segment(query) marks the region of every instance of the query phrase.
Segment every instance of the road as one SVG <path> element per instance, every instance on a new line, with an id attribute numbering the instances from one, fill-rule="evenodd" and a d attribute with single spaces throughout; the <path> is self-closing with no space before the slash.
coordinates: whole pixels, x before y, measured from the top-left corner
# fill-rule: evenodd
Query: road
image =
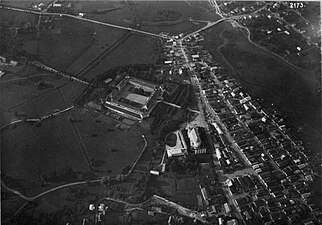
<path id="1" fill-rule="evenodd" d="M 1 179 L 1 184 L 4 188 L 10 192 L 19 196 L 25 200 L 28 201 L 22 205 L 14 214 L 11 218 L 6 221 L 4 221 L 4 223 L 8 223 L 9 222 L 26 206 L 28 202 L 33 201 L 47 194 L 64 188 L 73 186 L 86 184 L 91 183 L 101 182 L 101 177 L 100 179 L 96 179 L 84 181 L 70 183 L 62 185 L 52 188 L 37 195 L 32 197 L 29 197 L 24 195 L 20 192 L 5 185 Z M 127 177 L 132 174 L 137 163 L 146 149 L 148 145 L 148 143 L 146 138 L 143 134 L 141 135 L 145 143 L 139 154 L 133 163 L 129 172 L 124 176 Z M 117 201 L 124 204 L 129 204 L 121 200 L 109 199 L 112 200 Z M 66 112 L 66 109 L 56 113 L 61 113 L 62 111 Z M 15 123 L 20 122 L 18 121 L 14 121 Z"/>
<path id="2" fill-rule="evenodd" d="M 139 154 L 133 163 L 128 173 L 124 175 L 124 177 L 128 177 L 133 171 L 136 165 L 141 157 L 145 151 L 148 145 L 147 139 L 146 139 L 145 135 L 141 134 L 141 136 L 143 139 L 145 143 Z"/>
<path id="3" fill-rule="evenodd" d="M 123 204 L 127 207 L 141 207 L 148 203 L 150 203 L 148 204 L 154 203 L 158 205 L 162 204 L 163 205 L 169 206 L 169 207 L 177 209 L 178 213 L 182 215 L 186 216 L 199 221 L 205 224 L 210 224 L 206 220 L 201 217 L 201 213 L 187 208 L 180 205 L 167 199 L 157 195 L 153 195 L 151 198 L 144 202 L 136 204 L 132 204 L 119 199 L 111 198 L 103 198 L 98 201 L 96 205 L 98 205 L 98 203 L 104 200 L 111 201 Z"/>
<path id="4" fill-rule="evenodd" d="M 66 74 L 59 71 L 44 64 L 37 61 L 33 62 L 29 62 L 33 65 L 42 69 L 45 69 L 46 70 L 62 76 L 69 79 L 74 80 L 81 83 L 88 85 L 93 86 L 93 85 L 75 76 L 69 75 Z"/>
<path id="5" fill-rule="evenodd" d="M 94 179 L 96 180 L 85 181 L 70 183 L 58 186 L 50 189 L 37 195 L 32 197 L 28 197 L 24 195 L 20 192 L 7 186 L 1 181 L 1 185 L 7 190 L 15 194 L 28 201 L 33 201 L 45 195 L 54 191 L 68 187 L 79 185 L 83 184 L 92 183 L 100 182 L 100 179 Z"/>
<path id="6" fill-rule="evenodd" d="M 223 20 L 227 20 L 227 18 L 223 18 L 214 22 L 211 22 L 207 21 L 208 23 L 207 25 L 195 31 L 188 34 L 181 38 L 184 39 L 192 35 L 196 34 L 212 27 L 219 23 L 225 21 Z"/>
<path id="7" fill-rule="evenodd" d="M 180 47 L 185 60 L 186 66 L 187 67 L 189 68 L 190 72 L 190 76 L 191 84 L 196 87 L 197 87 L 199 91 L 199 95 L 204 105 L 211 115 L 213 115 L 215 120 L 220 126 L 226 128 L 222 124 L 220 119 L 213 110 L 211 106 L 209 104 L 206 97 L 202 92 L 202 89 L 198 79 L 193 68 L 191 66 L 189 60 L 185 51 L 185 49 L 182 44 L 182 40 L 183 39 L 179 40 L 179 45 Z M 239 151 L 238 147 L 234 142 L 233 138 L 232 138 L 227 130 L 224 130 L 225 137 L 230 141 L 231 145 L 235 150 L 238 154 L 240 154 L 243 159 L 247 162 L 247 160 L 245 160 L 246 156 L 240 151 Z M 229 203 L 234 205 L 236 209 L 239 219 L 244 220 L 243 217 L 235 204 L 232 200 Z M 230 199 L 228 192 L 226 193 L 225 193 L 228 199 Z"/>
<path id="8" fill-rule="evenodd" d="M 237 26 L 246 30 L 247 32 L 247 37 L 248 41 L 257 47 L 262 49 L 263 50 L 272 54 L 282 60 L 289 65 L 295 69 L 303 71 L 305 71 L 305 70 L 299 67 L 284 59 L 284 58 L 277 54 L 257 44 L 251 40 L 251 34 L 250 30 L 246 27 L 242 25 L 235 20 L 233 20 Z M 236 19 L 240 18 L 244 16 L 247 16 L 251 14 L 254 14 L 259 11 L 263 9 L 264 7 L 261 8 L 255 11 L 248 14 L 244 14 L 236 16 L 226 17 L 224 17 L 216 1 L 217 0 L 209 0 L 210 5 L 215 8 L 216 13 L 223 19 L 220 20 Z M 278 17 L 278 19 L 284 20 L 282 18 Z M 303 35 L 302 33 L 301 35 Z"/>
<path id="9" fill-rule="evenodd" d="M 1 130 L 8 126 L 20 123 L 29 122 L 35 123 L 36 122 L 40 122 L 44 120 L 48 119 L 52 117 L 57 116 L 74 108 L 74 105 L 71 106 L 66 108 L 41 117 L 42 118 L 28 118 L 24 120 L 22 119 L 13 121 L 9 123 L 2 126 L 1 126 L 0 130 Z"/>
<path id="10" fill-rule="evenodd" d="M 109 23 L 102 22 L 82 17 L 64 13 L 54 13 L 42 12 L 26 9 L 19 8 L 6 6 L 1 5 L 0 8 L 6 9 L 9 10 L 21 12 L 34 14 L 39 15 L 46 15 L 53 16 L 66 17 L 75 19 L 91 23 L 93 23 L 105 26 L 112 27 L 117 29 L 121 29 L 129 31 L 135 33 L 156 38 L 168 39 L 169 38 L 160 35 L 144 31 L 118 25 Z"/>
<path id="11" fill-rule="evenodd" d="M 297 70 L 305 71 L 305 70 L 299 67 L 298 67 L 295 65 L 284 59 L 284 58 L 277 54 L 257 44 L 251 40 L 251 34 L 250 30 L 246 27 L 240 24 L 236 21 L 234 22 L 240 27 L 246 30 L 247 32 L 247 37 L 248 41 L 257 47 L 271 54 L 272 54 L 280 59 L 292 67 Z"/>
<path id="12" fill-rule="evenodd" d="M 7 83 L 20 81 L 27 80 L 31 78 L 43 76 L 52 76 L 52 74 L 45 73 L 43 74 L 38 74 L 26 77 L 16 78 L 9 80 L 7 80 L 0 82 L 0 86 L 1 84 L 5 84 Z"/>

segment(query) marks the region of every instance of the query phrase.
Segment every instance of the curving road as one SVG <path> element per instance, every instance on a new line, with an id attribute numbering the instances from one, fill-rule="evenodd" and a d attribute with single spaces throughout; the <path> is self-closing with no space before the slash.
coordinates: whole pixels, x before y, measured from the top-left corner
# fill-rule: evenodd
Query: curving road
<path id="1" fill-rule="evenodd" d="M 52 113 L 48 115 L 46 115 L 40 118 L 28 118 L 24 120 L 22 119 L 13 121 L 0 127 L 0 130 L 4 129 L 5 127 L 19 123 L 28 122 L 33 122 L 31 123 L 40 122 L 43 120 L 48 119 L 52 117 L 57 116 L 62 113 L 66 112 L 74 108 L 74 105 L 71 106 L 56 112 Z"/>
<path id="2" fill-rule="evenodd" d="M 28 197 L 24 195 L 20 192 L 7 186 L 1 181 L 1 185 L 7 190 L 14 194 L 15 194 L 28 201 L 33 201 L 45 195 L 54 191 L 68 187 L 89 183 L 93 183 L 100 182 L 100 179 L 96 179 L 96 180 L 85 181 L 70 183 L 58 186 L 50 189 L 37 195 L 32 197 Z"/>
<path id="3" fill-rule="evenodd" d="M 111 201 L 123 204 L 127 207 L 141 207 L 146 204 L 148 203 L 152 204 L 154 203 L 160 205 L 160 204 L 165 205 L 169 207 L 174 208 L 178 211 L 179 214 L 186 216 L 199 221 L 204 224 L 208 224 L 210 223 L 201 217 L 201 213 L 187 208 L 160 196 L 154 194 L 151 198 L 141 203 L 134 204 L 123 201 L 123 200 L 112 198 L 106 197 L 108 198 L 103 198 L 99 200 L 98 201 L 96 205 L 100 202 L 104 200 Z"/>

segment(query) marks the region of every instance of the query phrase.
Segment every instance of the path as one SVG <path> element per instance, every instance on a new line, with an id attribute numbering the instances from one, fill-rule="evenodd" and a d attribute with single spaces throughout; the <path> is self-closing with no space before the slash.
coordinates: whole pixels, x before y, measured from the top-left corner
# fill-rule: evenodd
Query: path
<path id="1" fill-rule="evenodd" d="M 1 181 L 1 185 L 7 190 L 14 194 L 15 194 L 28 201 L 33 201 L 45 195 L 54 191 L 68 187 L 79 185 L 83 184 L 92 183 L 100 182 L 100 179 L 96 179 L 96 180 L 85 181 L 77 182 L 70 183 L 62 185 L 52 188 L 37 195 L 32 197 L 28 197 L 24 195 L 20 192 L 7 186 Z"/>

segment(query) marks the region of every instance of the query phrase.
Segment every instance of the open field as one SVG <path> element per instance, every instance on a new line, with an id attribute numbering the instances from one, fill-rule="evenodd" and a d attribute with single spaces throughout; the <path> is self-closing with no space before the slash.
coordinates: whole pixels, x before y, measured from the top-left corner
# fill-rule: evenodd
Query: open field
<path id="1" fill-rule="evenodd" d="M 12 11 L 4 9 L 0 9 L 0 24 L 10 23 L 13 24 L 18 25 L 22 22 L 27 23 L 25 22 L 29 22 L 32 24 L 36 24 L 38 16 L 33 14 L 26 13 L 20 12 L 15 12 L 13 13 Z M 22 2 L 21 0 L 20 2 Z"/>
<path id="2" fill-rule="evenodd" d="M 93 35 L 92 38 L 93 38 L 90 46 L 89 46 L 76 57 L 70 63 L 66 69 L 66 71 L 67 71 L 73 74 L 77 74 L 80 71 L 92 61 L 95 57 L 104 52 L 108 52 L 115 42 L 116 42 L 127 32 L 122 30 L 99 25 L 95 24 L 90 24 Z"/>
<path id="3" fill-rule="evenodd" d="M 20 34 L 14 39 L 21 40 L 22 45 L 21 48 L 32 54 L 37 55 L 40 60 L 44 63 L 55 68 L 63 69 L 67 66 L 87 48 L 92 44 L 93 38 L 93 31 L 90 24 L 72 19 L 63 17 L 61 18 L 55 17 L 51 20 L 56 21 L 55 29 L 38 32 L 34 31 L 27 34 Z M 1 21 L 18 26 L 22 23 L 30 23 L 32 26 L 37 24 L 38 16 L 32 14 L 26 13 L 14 12 L 7 10 L 0 9 Z"/>
<path id="4" fill-rule="evenodd" d="M 148 1 L 130 1 L 130 5 L 138 18 L 139 21 L 144 22 L 156 22 L 173 21 L 185 19 L 204 11 L 209 10 L 209 3 L 200 1 L 195 3 L 191 3 L 182 1 L 152 1 L 154 2 Z"/>
<path id="5" fill-rule="evenodd" d="M 135 125 L 127 131 L 118 130 L 115 126 L 113 128 L 114 120 L 109 124 L 101 122 L 98 123 L 91 119 L 86 115 L 78 115 L 74 117 L 82 122 L 76 123 L 86 148 L 93 160 L 93 165 L 97 170 L 95 174 L 99 176 L 108 174 L 112 175 L 121 174 L 123 167 L 130 166 L 144 145 L 144 141 Z"/>
<path id="6" fill-rule="evenodd" d="M 37 54 L 42 62 L 47 65 L 62 70 L 65 68 L 86 49 L 90 45 L 92 44 L 93 38 L 92 40 L 93 31 L 89 23 L 81 22 L 73 19 L 62 17 L 60 22 L 60 26 L 61 32 L 55 34 L 50 31 L 40 33 L 38 39 L 38 49 Z"/>
<path id="7" fill-rule="evenodd" d="M 221 17 L 215 13 L 215 9 L 210 9 L 212 10 L 208 10 L 201 13 L 193 16 L 192 19 L 194 20 L 209 21 L 214 22 L 220 19 L 221 19 Z"/>
<path id="8" fill-rule="evenodd" d="M 27 193 L 32 193 L 45 182 L 57 183 L 75 180 L 79 179 L 79 174 L 84 177 L 93 176 L 93 169 L 98 171 L 96 175 L 120 174 L 123 167 L 130 165 L 139 151 L 144 146 L 144 142 L 138 130 L 134 128 L 125 133 L 116 128 L 117 123 L 111 120 L 110 124 L 95 121 L 93 117 L 80 113 L 79 109 L 75 108 L 59 116 L 44 120 L 41 124 L 23 123 L 10 127 L 1 132 L 1 159 L 2 171 L 13 178 L 21 181 L 21 189 Z M 69 81 L 65 78 L 57 79 L 55 75 L 41 76 L 37 78 L 52 84 L 54 88 L 39 90 L 34 82 L 35 77 L 25 80 L 14 81 L 14 79 L 21 79 L 30 76 L 34 76 L 37 72 L 27 67 L 28 74 L 7 74 L 6 78 L 1 85 L 1 120 L 3 125 L 20 118 L 38 118 L 50 114 L 56 110 L 60 110 L 71 106 L 74 100 L 86 87 L 85 85 Z M 24 185 L 27 180 L 29 185 Z"/>
<path id="9" fill-rule="evenodd" d="M 160 192 L 161 196 L 165 196 L 166 198 L 190 208 L 193 208 L 198 206 L 197 198 L 196 196 L 201 193 L 198 185 L 198 180 L 194 177 L 184 177 L 179 178 L 169 177 L 161 177 L 156 180 L 156 182 L 155 186 L 158 187 Z"/>
<path id="10" fill-rule="evenodd" d="M 118 0 L 112 1 L 98 1 L 94 0 L 96 1 L 78 1 L 73 3 L 73 9 L 77 12 L 82 12 L 86 13 L 94 11 L 95 13 L 96 11 L 94 10 L 98 10 L 98 12 L 110 9 L 121 7 L 123 7 L 124 3 L 121 1 L 116 1 Z"/>
<path id="11" fill-rule="evenodd" d="M 112 6 L 108 9 L 109 8 L 101 8 L 95 5 L 101 3 L 99 2 L 92 4 L 92 8 L 96 8 L 89 11 L 91 12 L 86 13 L 86 18 L 87 18 L 103 22 L 111 23 L 114 24 L 128 27 L 135 26 L 134 22 L 133 17 L 129 8 L 125 5 L 113 1 L 111 1 L 107 3 L 109 4 L 113 3 L 117 3 L 116 4 Z M 102 11 L 106 10 L 106 12 L 96 13 L 92 12 L 96 10 Z M 82 2 L 82 1 L 77 4 L 83 4 L 86 2 Z M 106 2 L 101 2 L 105 4 L 108 2 Z M 90 9 L 86 9 L 86 11 L 88 10 Z"/>
<path id="12" fill-rule="evenodd" d="M 202 23 L 186 21 L 179 21 L 181 22 L 170 24 L 171 25 L 163 24 L 158 25 L 152 24 L 144 24 L 141 26 L 141 30 L 149 32 L 156 33 L 166 32 L 172 34 L 178 34 L 182 33 L 187 34 L 194 31 L 199 29 L 200 28 L 206 24 Z"/>
<path id="13" fill-rule="evenodd" d="M 155 39 L 139 35 L 135 35 L 131 34 L 131 36 L 122 43 L 120 45 L 117 49 L 115 49 L 109 54 L 101 60 L 99 64 L 96 66 L 87 74 L 85 76 L 89 78 L 94 78 L 112 68 L 116 66 L 122 65 L 137 64 L 146 64 L 153 63 L 153 47 Z"/>
<path id="14" fill-rule="evenodd" d="M 73 135 L 73 131 L 68 121 L 67 114 L 44 121 L 39 125 L 23 123 L 10 128 L 1 132 L 1 149 L 2 171 L 16 179 L 34 181 L 29 188 L 39 185 L 46 175 L 47 179 L 52 176 L 54 171 L 59 172 L 72 167 L 77 171 L 88 173 L 88 169 L 81 153 L 76 145 L 77 141 Z M 27 80 L 21 80 L 1 84 L 1 101 L 2 109 L 1 118 L 4 124 L 8 123 L 16 119 L 21 113 L 27 118 L 39 118 L 43 116 L 51 114 L 56 109 L 64 109 L 72 105 L 72 99 L 75 95 L 74 90 L 78 89 L 79 94 L 85 87 L 85 85 L 72 87 L 72 83 L 66 79 L 58 79 L 53 75 L 45 76 L 33 77 Z M 63 85 L 69 86 L 69 90 L 71 94 L 67 100 L 67 106 L 60 88 Z M 40 91 L 35 82 L 42 80 L 53 87 Z M 20 74 L 20 78 L 32 76 L 38 71 L 31 71 L 27 74 Z M 7 74 L 6 79 L 12 80 L 11 74 Z M 69 149 L 65 153 L 64 149 Z"/>
<path id="15" fill-rule="evenodd" d="M 8 111 L 9 112 L 13 113 L 18 110 L 14 108 L 16 108 L 22 105 L 49 93 L 56 90 L 56 88 L 62 87 L 69 84 L 70 81 L 54 75 L 43 71 L 39 71 L 29 66 L 24 69 L 25 71 L 14 74 L 12 73 L 7 73 L 5 77 L 1 79 L 0 86 L 1 84 L 1 113 Z M 46 84 L 46 88 L 40 88 L 39 83 L 40 81 Z M 84 88 L 84 84 L 82 87 L 77 84 L 76 87 Z M 27 114 L 28 117 L 32 118 L 32 116 Z"/>

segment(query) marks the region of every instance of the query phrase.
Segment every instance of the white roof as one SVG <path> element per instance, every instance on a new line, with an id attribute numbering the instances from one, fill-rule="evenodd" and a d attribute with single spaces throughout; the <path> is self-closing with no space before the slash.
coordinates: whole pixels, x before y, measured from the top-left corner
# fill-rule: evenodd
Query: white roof
<path id="1" fill-rule="evenodd" d="M 183 137 L 181 131 L 174 131 L 176 132 L 172 132 L 177 136 L 176 145 L 172 147 L 167 145 L 166 146 L 167 153 L 168 157 L 176 156 L 180 156 L 185 154 L 187 149 L 187 147 Z"/>
<path id="2" fill-rule="evenodd" d="M 196 130 L 196 128 L 188 128 L 188 136 L 190 140 L 191 147 L 197 148 L 198 147 L 199 147 L 201 143 L 200 144 L 200 139 L 198 134 Z"/>

